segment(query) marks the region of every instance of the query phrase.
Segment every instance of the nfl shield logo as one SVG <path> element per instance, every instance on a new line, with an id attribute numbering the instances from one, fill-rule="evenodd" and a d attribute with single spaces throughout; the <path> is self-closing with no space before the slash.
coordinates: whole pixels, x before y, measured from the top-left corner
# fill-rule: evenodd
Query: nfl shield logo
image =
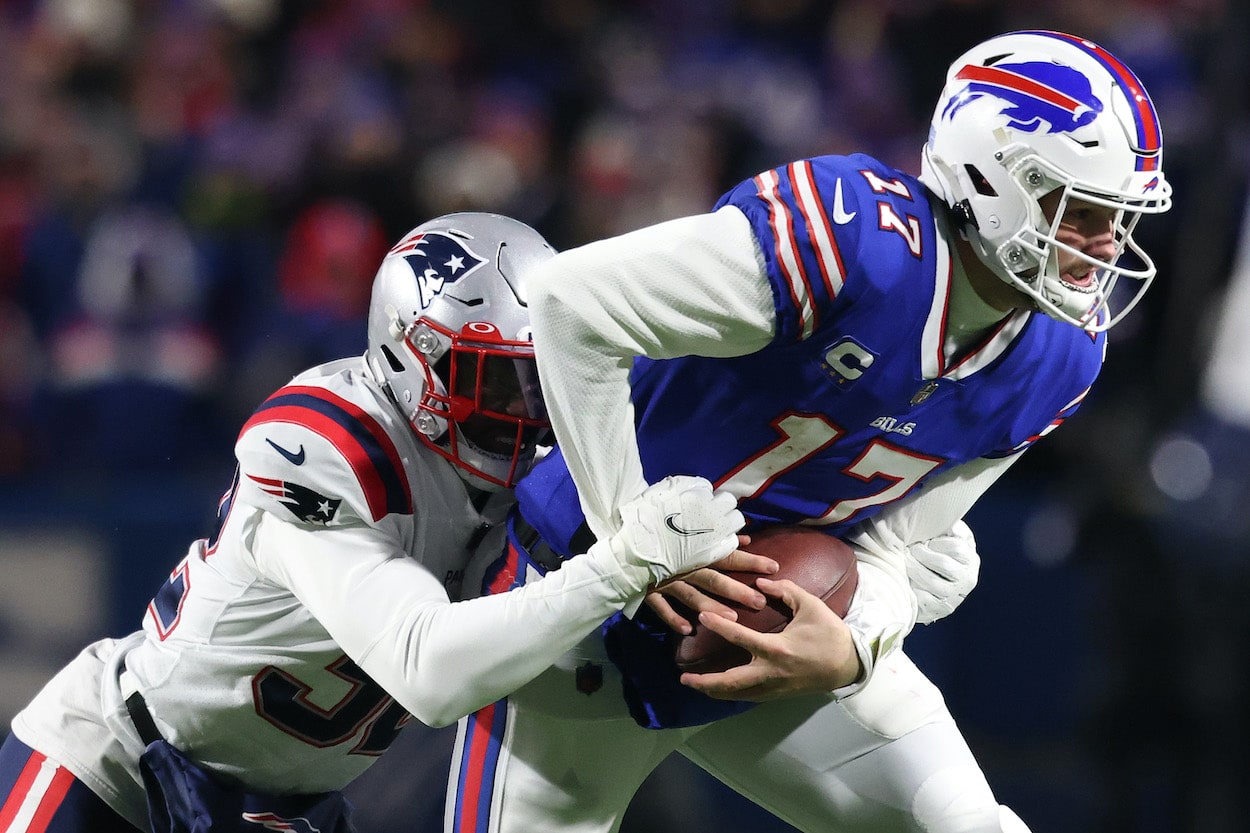
<path id="1" fill-rule="evenodd" d="M 931 381 L 918 390 L 909 401 L 912 406 L 919 405 L 931 397 L 938 387 L 938 381 Z"/>

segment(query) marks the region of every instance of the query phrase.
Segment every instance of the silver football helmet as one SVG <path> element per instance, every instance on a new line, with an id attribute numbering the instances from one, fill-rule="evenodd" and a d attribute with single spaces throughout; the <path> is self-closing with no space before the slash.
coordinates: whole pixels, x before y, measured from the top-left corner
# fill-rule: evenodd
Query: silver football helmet
<path id="1" fill-rule="evenodd" d="M 923 151 L 921 180 L 954 210 L 979 258 L 1000 278 L 1029 295 L 1047 315 L 1094 332 L 1112 327 L 1139 301 L 1153 279 L 1157 268 L 1131 236 L 1140 216 L 1169 210 L 1172 190 L 1163 175 L 1161 127 L 1152 102 L 1132 71 L 1102 47 L 1082 38 L 1051 31 L 1022 31 L 991 38 L 965 53 L 951 65 L 932 120 L 929 137 Z M 1073 198 L 1114 210 L 1115 254 L 1105 261 L 1077 251 L 1055 239 L 1057 221 Z M 1091 265 L 1097 277 L 1088 287 L 1062 280 L 1057 262 L 1060 249 L 1076 255 Z M 1112 295 L 1121 276 L 1138 282 L 1134 292 L 1111 309 Z M 1038 200 L 1057 189 L 1062 189 L 1054 224 L 1046 217 Z M 1126 249 L 1140 262 L 1133 267 L 1116 265 Z"/>
<path id="2" fill-rule="evenodd" d="M 412 229 L 385 256 L 374 280 L 368 324 L 368 363 L 375 378 L 385 386 L 421 441 L 456 465 L 469 483 L 485 489 L 511 488 L 530 468 L 537 445 L 545 440 L 549 424 L 538 381 L 527 305 L 526 278 L 533 268 L 556 254 L 537 232 L 520 221 L 489 213 L 456 213 L 437 218 Z"/>

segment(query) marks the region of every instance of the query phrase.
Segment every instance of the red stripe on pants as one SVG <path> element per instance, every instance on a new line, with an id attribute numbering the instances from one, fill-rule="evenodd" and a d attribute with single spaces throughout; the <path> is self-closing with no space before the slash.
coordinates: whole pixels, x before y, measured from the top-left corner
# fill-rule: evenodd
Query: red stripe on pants
<path id="1" fill-rule="evenodd" d="M 491 739 L 490 729 L 497 704 L 492 704 L 475 713 L 472 718 L 474 725 L 474 733 L 469 751 L 468 781 L 461 803 L 461 830 L 476 831 L 477 827 L 485 759 Z"/>

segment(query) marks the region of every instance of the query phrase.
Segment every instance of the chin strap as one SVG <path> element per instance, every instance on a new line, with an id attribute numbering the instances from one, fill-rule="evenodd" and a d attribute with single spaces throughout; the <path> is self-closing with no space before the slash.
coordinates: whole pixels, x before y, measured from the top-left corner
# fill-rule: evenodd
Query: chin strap
<path id="1" fill-rule="evenodd" d="M 967 240 L 967 234 L 966 229 L 969 227 L 979 230 L 979 224 L 972 210 L 969 200 L 965 199 L 956 204 L 954 207 L 950 208 L 950 212 L 954 219 L 956 227 L 963 238 Z"/>

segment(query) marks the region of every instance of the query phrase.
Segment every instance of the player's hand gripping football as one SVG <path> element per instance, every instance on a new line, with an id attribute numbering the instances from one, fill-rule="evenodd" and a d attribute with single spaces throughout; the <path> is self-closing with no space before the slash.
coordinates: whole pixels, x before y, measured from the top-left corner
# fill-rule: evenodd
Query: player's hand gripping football
<path id="1" fill-rule="evenodd" d="M 775 581 L 761 577 L 756 582 L 762 592 L 780 600 L 793 611 L 793 618 L 780 632 L 760 633 L 714 613 L 705 611 L 699 614 L 699 625 L 715 632 L 752 653 L 751 662 L 718 673 L 700 674 L 682 673 L 681 682 L 714 698 L 764 701 L 818 692 L 828 692 L 856 681 L 862 673 L 862 666 L 848 626 L 821 599 L 788 580 Z"/>
<path id="2" fill-rule="evenodd" d="M 737 549 L 710 567 L 697 570 L 662 584 L 646 596 L 646 603 L 666 625 L 684 636 L 693 632 L 694 621 L 686 616 L 696 617 L 699 612 L 708 611 L 733 620 L 737 619 L 737 612 L 722 601 L 729 600 L 754 610 L 762 610 L 766 603 L 766 597 L 752 585 L 727 575 L 723 571 L 737 571 L 757 574 L 766 577 L 778 572 L 779 566 L 772 558 Z M 674 602 L 685 609 L 686 613 L 674 607 Z M 745 539 L 742 546 L 750 546 Z"/>
<path id="3" fill-rule="evenodd" d="M 648 575 L 647 587 L 662 583 L 678 575 L 705 567 L 724 558 L 736 549 L 740 540 L 738 533 L 745 521 L 734 497 L 726 492 L 715 492 L 710 482 L 703 477 L 669 476 L 647 488 L 641 495 L 621 507 L 622 528 L 609 540 L 610 547 L 623 564 L 644 567 Z"/>

